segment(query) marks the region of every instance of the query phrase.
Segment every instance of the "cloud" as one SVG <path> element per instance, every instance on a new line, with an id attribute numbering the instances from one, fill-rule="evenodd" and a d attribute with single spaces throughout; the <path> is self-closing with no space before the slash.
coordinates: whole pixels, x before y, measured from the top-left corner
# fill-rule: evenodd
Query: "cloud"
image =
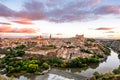
<path id="1" fill-rule="evenodd" d="M 31 28 L 23 28 L 18 30 L 20 31 L 18 32 L 23 33 L 36 33 L 36 30 L 35 30 Z"/>
<path id="2" fill-rule="evenodd" d="M 32 20 L 41 20 L 45 19 L 47 13 L 45 9 L 45 5 L 43 3 L 36 0 L 32 0 L 30 1 L 25 3 L 23 6 L 24 7 L 23 10 L 22 10 L 18 12 L 17 12 L 16 16 L 24 18 L 28 18 Z"/>
<path id="3" fill-rule="evenodd" d="M 42 35 L 51 35 L 47 33 L 46 33 L 42 33 Z"/>
<path id="4" fill-rule="evenodd" d="M 90 5 L 93 6 L 97 5 L 101 3 L 101 0 L 91 0 Z"/>
<path id="5" fill-rule="evenodd" d="M 22 20 L 17 20 L 11 21 L 19 24 L 25 24 L 26 25 L 33 24 L 30 20 L 24 19 Z"/>
<path id="6" fill-rule="evenodd" d="M 0 16 L 3 17 L 13 17 L 16 12 L 7 7 L 0 3 Z"/>
<path id="7" fill-rule="evenodd" d="M 115 35 L 106 35 L 109 37 L 113 37 Z"/>
<path id="8" fill-rule="evenodd" d="M 47 19 L 48 17 L 49 21 L 58 22 L 64 22 L 79 21 L 86 21 L 91 19 L 95 19 L 98 17 L 96 16 L 93 17 L 93 13 L 87 8 L 90 7 L 90 8 L 93 6 L 90 6 L 94 3 L 96 3 L 96 0 L 80 0 L 74 1 L 75 0 L 71 1 L 68 3 L 62 4 L 64 5 L 58 5 L 59 7 L 55 7 L 55 9 L 54 9 L 50 11 L 49 11 Z M 63 7 L 61 8 L 60 6 L 61 6 Z"/>
<path id="9" fill-rule="evenodd" d="M 4 22 L 0 22 L 0 24 L 5 25 L 12 25 L 10 23 Z"/>
<path id="10" fill-rule="evenodd" d="M 14 29 L 9 26 L 0 26 L 0 32 L 7 32 L 5 33 L 12 32 L 16 32 L 16 31 L 15 27 Z"/>
<path id="11" fill-rule="evenodd" d="M 116 5 L 104 5 L 106 6 L 102 6 L 100 7 L 95 9 L 94 12 L 97 16 L 98 13 L 98 15 L 102 15 L 113 14 L 120 14 L 120 6 Z"/>
<path id="12" fill-rule="evenodd" d="M 10 26 L 0 26 L 0 33 L 36 33 L 37 31 L 35 29 L 31 28 L 13 28 Z"/>
<path id="13" fill-rule="evenodd" d="M 120 13 L 120 5 L 109 5 L 109 3 L 106 5 L 100 5 L 102 2 L 102 0 L 51 0 L 53 1 L 49 0 L 27 0 L 22 7 L 22 8 L 24 8 L 19 11 L 14 11 L 7 7 L 1 4 L 0 5 L 0 16 L 5 17 L 11 17 L 15 19 L 18 18 L 23 18 L 21 19 L 27 18 L 31 20 L 45 20 L 55 22 L 64 22 L 81 21 L 85 21 L 94 20 L 100 18 L 99 14 L 100 15 L 105 15 L 112 14 L 119 15 Z M 12 21 L 20 24 L 32 24 L 31 22 L 27 21 L 22 21 L 16 20 L 18 21 L 14 20 L 16 21 Z"/>
<path id="14" fill-rule="evenodd" d="M 52 1 L 48 0 L 42 1 L 44 0 L 29 0 L 28 2 L 26 1 L 23 6 L 23 9 L 22 10 L 17 12 L 10 9 L 3 5 L 2 4 L 0 10 L 1 10 L 3 14 L 0 14 L 0 16 L 8 17 L 17 18 L 28 18 L 32 20 L 45 20 L 55 22 L 64 22 L 77 21 L 81 21 L 88 20 L 89 18 L 93 18 L 93 19 L 97 17 L 93 17 L 89 15 L 91 15 L 91 11 L 87 10 L 88 6 L 92 6 L 98 4 L 99 0 L 76 0 L 78 1 L 70 0 L 71 1 L 65 0 L 54 0 Z M 23 23 L 23 24 L 27 22 L 15 21 L 13 21 L 19 23 Z M 7 15 L 2 15 L 5 14 Z"/>
<path id="15" fill-rule="evenodd" d="M 62 33 L 58 33 L 55 35 L 64 35 Z"/>
<path id="16" fill-rule="evenodd" d="M 101 28 L 97 28 L 94 30 L 112 30 L 114 28 L 103 27 L 99 27 Z"/>
<path id="17" fill-rule="evenodd" d="M 113 31 L 108 31 L 105 33 L 116 33 Z"/>

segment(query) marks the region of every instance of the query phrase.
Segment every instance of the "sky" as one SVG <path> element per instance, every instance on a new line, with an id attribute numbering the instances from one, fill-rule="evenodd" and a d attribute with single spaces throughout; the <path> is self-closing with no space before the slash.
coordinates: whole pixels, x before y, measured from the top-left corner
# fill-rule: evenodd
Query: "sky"
<path id="1" fill-rule="evenodd" d="M 83 33 L 85 37 L 90 38 L 94 38 L 113 39 L 120 39 L 120 0 L 0 0 L 0 37 L 5 37 L 9 38 L 14 37 L 14 38 L 19 37 L 29 37 L 43 35 L 41 36 L 48 37 L 51 33 L 52 37 L 63 38 L 73 37 L 77 34 L 82 35 Z"/>

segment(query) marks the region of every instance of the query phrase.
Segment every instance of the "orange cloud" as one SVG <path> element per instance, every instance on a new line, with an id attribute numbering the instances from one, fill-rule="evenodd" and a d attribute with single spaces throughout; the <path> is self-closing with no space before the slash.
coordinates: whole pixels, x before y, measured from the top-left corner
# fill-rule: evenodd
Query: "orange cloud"
<path id="1" fill-rule="evenodd" d="M 99 27 L 101 28 L 97 28 L 94 30 L 112 30 L 114 28 L 103 27 Z"/>
<path id="2" fill-rule="evenodd" d="M 32 28 L 13 28 L 10 26 L 0 26 L 0 32 L 9 33 L 36 33 L 36 30 Z"/>
<path id="3" fill-rule="evenodd" d="M 26 19 L 22 19 L 24 20 L 15 20 L 11 22 L 13 22 L 21 24 L 30 25 L 28 24 L 33 24 L 30 20 Z"/>
<path id="4" fill-rule="evenodd" d="M 17 29 L 14 29 L 9 26 L 1 26 L 0 28 L 0 32 L 8 32 L 6 33 L 11 32 L 13 32 Z"/>
<path id="5" fill-rule="evenodd" d="M 36 30 L 35 30 L 31 28 L 23 28 L 18 31 L 21 33 L 36 33 Z"/>

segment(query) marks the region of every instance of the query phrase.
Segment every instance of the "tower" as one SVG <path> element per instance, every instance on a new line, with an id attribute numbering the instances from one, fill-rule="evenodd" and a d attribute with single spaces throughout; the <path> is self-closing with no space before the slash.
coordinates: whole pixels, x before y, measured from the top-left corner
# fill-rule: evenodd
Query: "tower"
<path id="1" fill-rule="evenodd" d="M 51 39 L 52 38 L 50 33 L 49 39 Z"/>

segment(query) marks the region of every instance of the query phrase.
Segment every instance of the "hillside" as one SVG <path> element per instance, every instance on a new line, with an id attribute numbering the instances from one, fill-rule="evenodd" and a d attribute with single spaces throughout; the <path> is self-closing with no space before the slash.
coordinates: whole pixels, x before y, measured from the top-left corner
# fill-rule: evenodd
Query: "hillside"
<path id="1" fill-rule="evenodd" d="M 29 54 L 31 53 L 31 55 L 34 54 L 39 54 L 44 55 L 48 57 L 53 57 L 51 56 L 60 57 L 66 59 L 66 60 L 71 58 L 72 59 L 79 57 L 89 57 L 95 55 L 103 57 L 105 57 L 105 55 L 109 55 L 110 51 L 110 50 L 98 41 L 94 40 L 95 39 L 83 38 L 82 39 L 76 38 L 57 38 L 53 39 L 49 39 L 46 41 L 46 45 L 45 42 L 45 41 L 40 42 L 42 43 L 37 43 L 37 44 L 31 47 L 27 48 L 26 53 Z M 26 46 L 29 46 L 29 44 L 26 44 Z"/>
<path id="2" fill-rule="evenodd" d="M 120 53 L 120 40 L 101 40 L 100 42 L 106 46 L 110 47 L 111 48 L 115 51 L 119 53 Z"/>
<path id="3" fill-rule="evenodd" d="M 9 74 L 7 75 L 12 75 L 17 76 L 21 74 L 30 73 L 44 74 L 44 73 L 48 72 L 51 68 L 55 67 L 68 68 L 81 68 L 89 66 L 91 64 L 98 63 L 103 60 L 106 56 L 110 54 L 110 50 L 98 41 L 94 40 L 95 39 L 83 38 L 55 38 L 55 39 L 35 40 L 32 41 L 31 39 L 25 40 L 21 40 L 17 41 L 13 40 L 14 41 L 7 39 L 8 40 L 2 40 L 1 49 L 5 49 L 9 48 L 7 51 L 5 56 L 0 59 L 0 67 L 1 71 L 0 72 L 3 73 L 7 72 Z M 5 42 L 3 41 L 7 41 L 7 44 L 2 44 Z M 21 72 L 24 71 L 24 73 Z M 31 45 L 33 46 L 30 46 Z M 5 67 L 6 66 L 8 67 Z M 3 70 L 5 71 L 2 71 Z M 19 74 L 16 74 L 17 73 Z"/>
<path id="4" fill-rule="evenodd" d="M 109 55 L 110 51 L 109 49 L 98 41 L 93 39 L 87 38 L 59 38 L 45 39 L 41 39 L 33 38 L 35 39 L 28 38 L 30 39 L 5 39 L 1 40 L 1 47 L 0 51 L 3 52 L 2 50 L 5 49 L 9 48 L 13 48 L 20 45 L 24 45 L 26 46 L 25 51 L 25 56 L 33 56 L 38 57 L 38 55 L 43 55 L 47 57 L 53 57 L 51 56 L 59 57 L 63 58 L 67 60 L 71 58 L 72 59 L 79 57 L 89 57 L 95 55 L 102 57 L 106 57 L 104 56 Z"/>

